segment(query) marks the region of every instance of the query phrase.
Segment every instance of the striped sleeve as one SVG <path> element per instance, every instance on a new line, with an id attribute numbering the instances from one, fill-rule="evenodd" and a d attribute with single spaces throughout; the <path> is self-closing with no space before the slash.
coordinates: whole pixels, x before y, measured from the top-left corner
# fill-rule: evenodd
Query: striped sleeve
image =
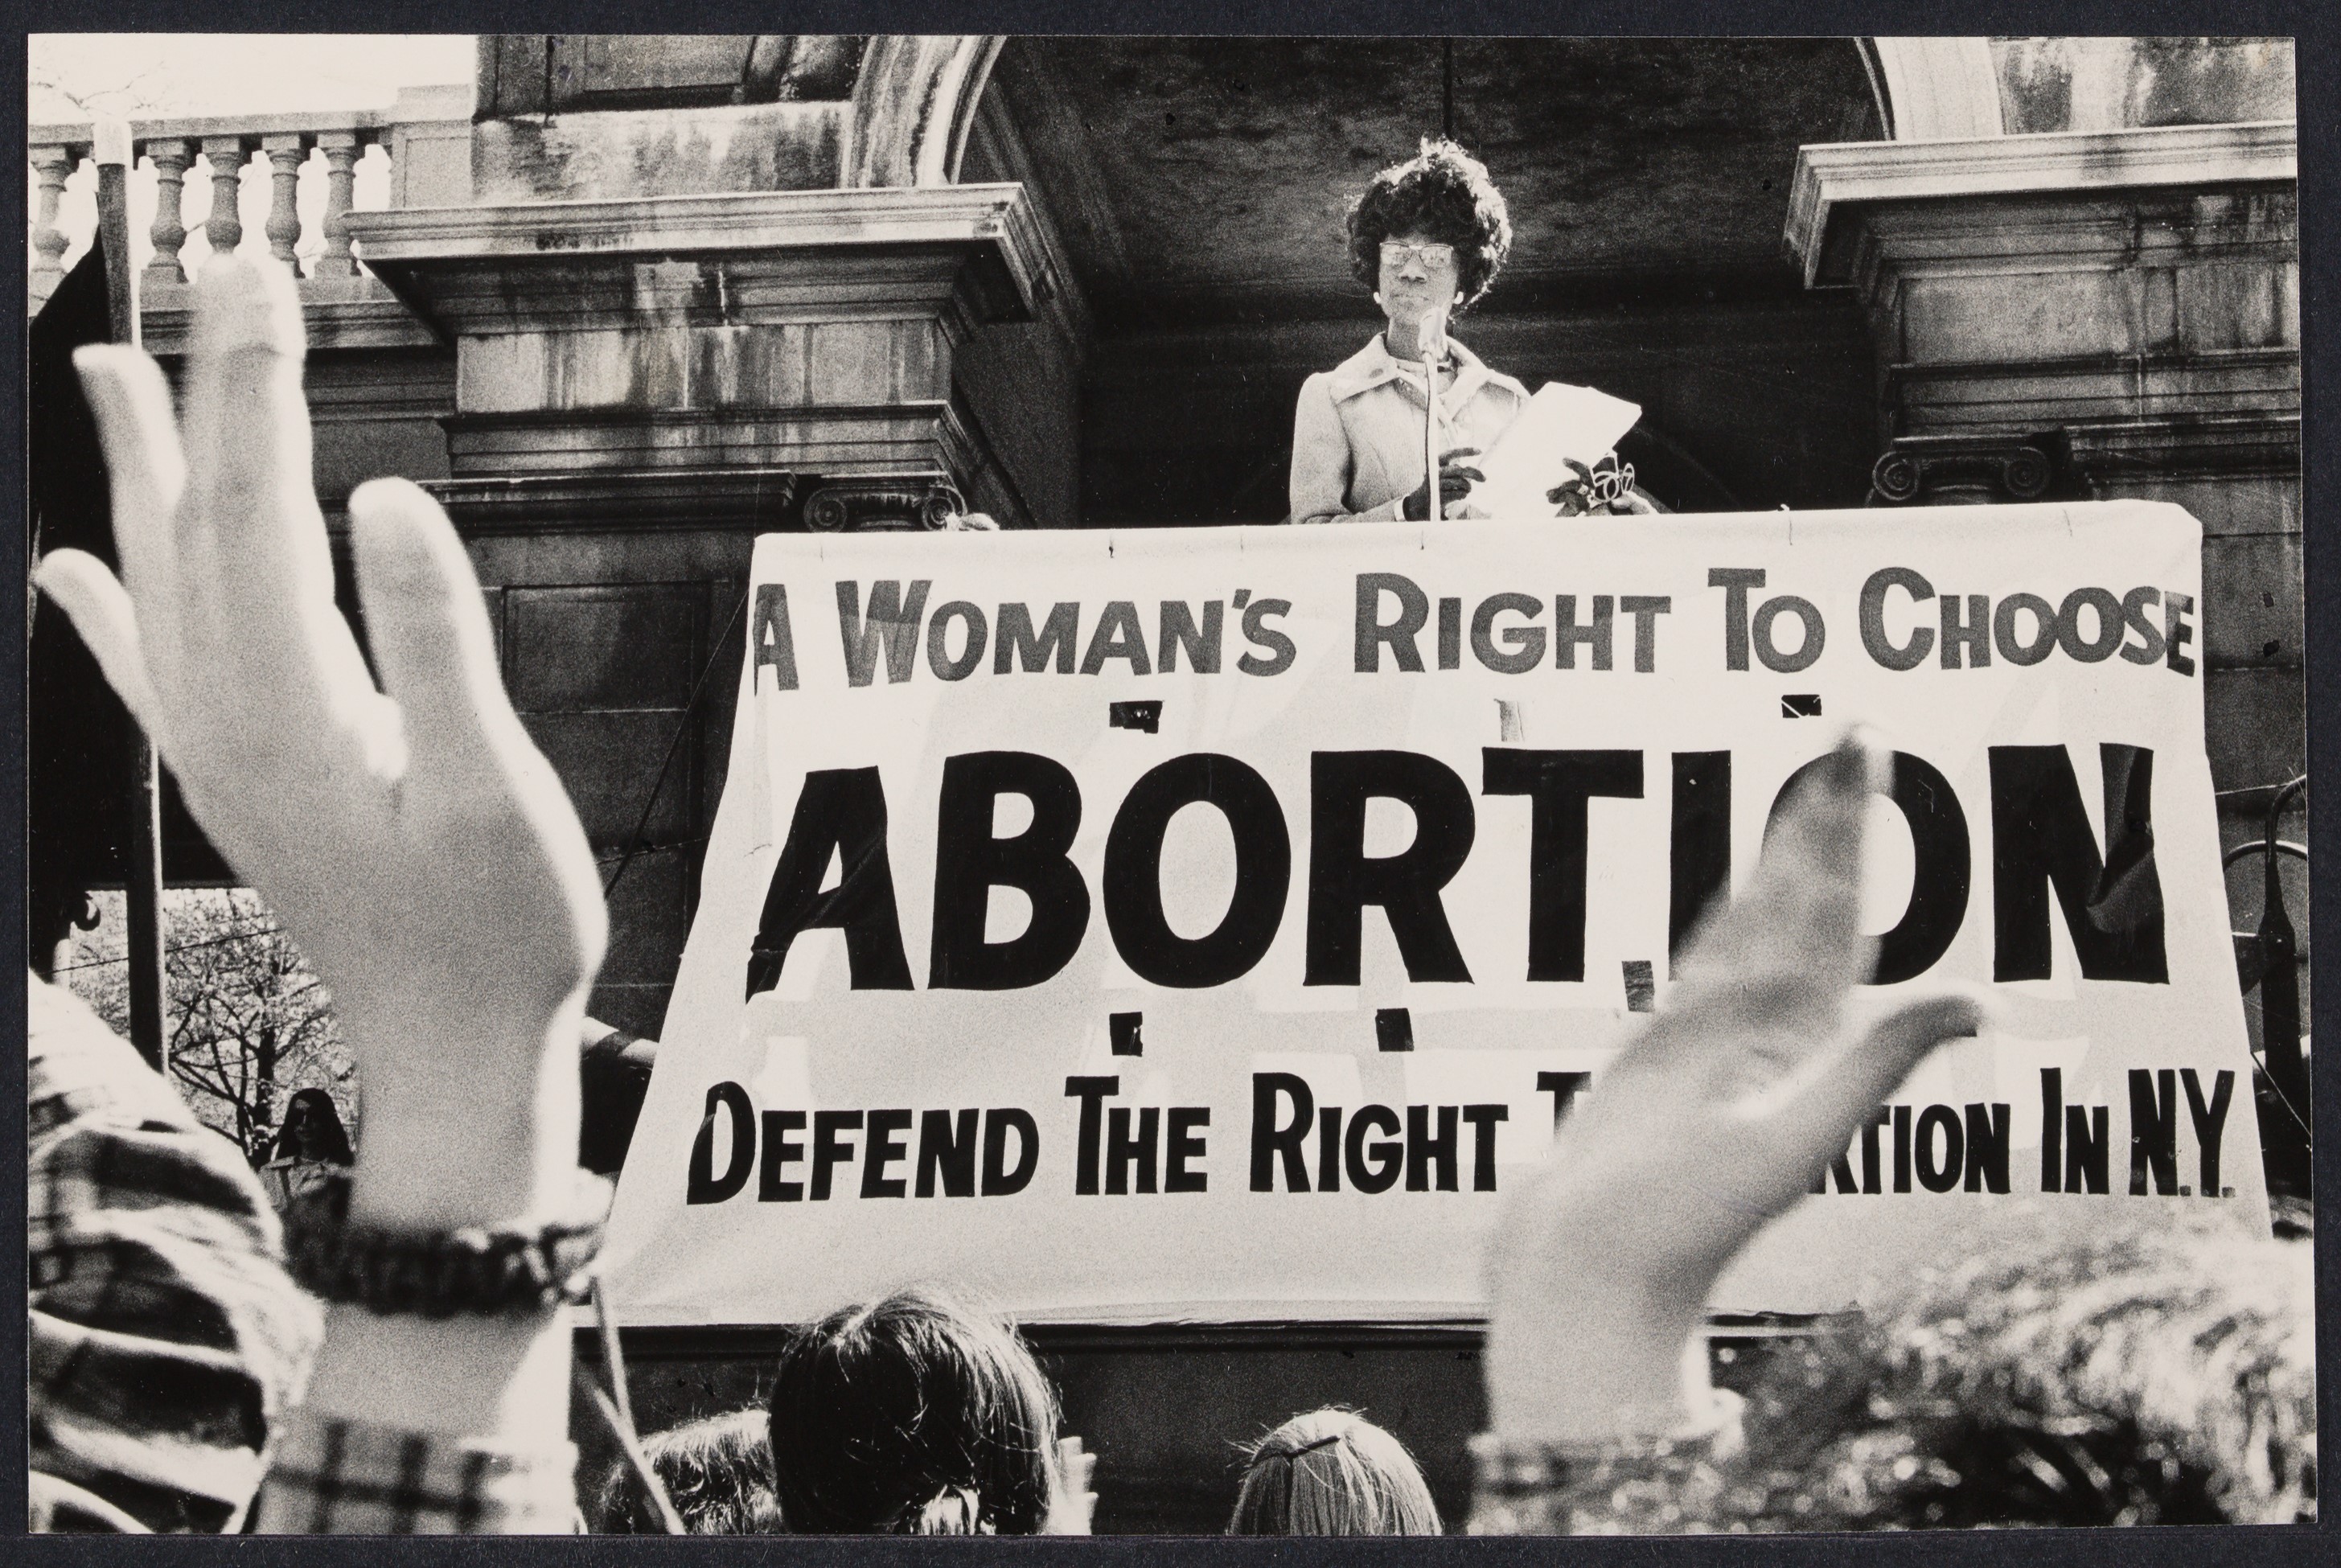
<path id="1" fill-rule="evenodd" d="M 229 1531 L 240 1523 L 260 1478 L 271 1429 L 297 1395 L 322 1334 L 318 1311 L 285 1275 L 276 1217 L 234 1146 L 198 1124 L 164 1082 L 75 998 L 35 979 L 29 994 L 27 1199 L 30 1471 L 55 1494 L 96 1501 L 52 1516 L 83 1523 L 129 1520 L 154 1531 Z"/>

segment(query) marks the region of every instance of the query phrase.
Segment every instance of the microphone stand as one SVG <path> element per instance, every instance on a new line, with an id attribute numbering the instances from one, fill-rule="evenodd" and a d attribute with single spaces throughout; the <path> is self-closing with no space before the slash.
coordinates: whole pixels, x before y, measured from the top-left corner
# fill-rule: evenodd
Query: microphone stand
<path id="1" fill-rule="evenodd" d="M 1442 521 L 1443 511 L 1437 432 L 1439 414 L 1439 394 L 1438 383 L 1439 354 L 1435 346 L 1427 342 L 1422 348 L 1422 368 L 1425 375 L 1426 417 L 1424 445 L 1429 493 L 1427 517 L 1432 522 Z"/>

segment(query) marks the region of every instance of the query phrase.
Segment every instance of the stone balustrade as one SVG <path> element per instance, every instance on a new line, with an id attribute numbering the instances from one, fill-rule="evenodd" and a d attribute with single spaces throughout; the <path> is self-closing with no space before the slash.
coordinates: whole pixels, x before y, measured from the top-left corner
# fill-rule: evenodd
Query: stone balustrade
<path id="1" fill-rule="evenodd" d="M 270 200 L 261 231 L 270 253 L 304 280 L 312 295 L 347 292 L 346 281 L 364 276 L 346 225 L 355 204 L 359 164 L 377 145 L 391 161 L 391 205 L 432 204 L 468 198 L 469 87 L 406 89 L 390 107 L 134 121 L 131 127 L 134 154 L 154 172 L 156 202 L 147 234 L 154 253 L 141 273 L 142 290 L 150 293 L 186 283 L 183 249 L 196 231 L 214 252 L 233 252 L 247 240 L 240 201 L 246 165 L 262 159 L 269 169 Z M 58 222 L 68 180 L 92 154 L 92 126 L 85 124 L 35 124 L 28 128 L 28 160 L 37 183 L 30 221 L 29 303 L 36 309 L 64 275 L 65 257 L 75 244 Z M 190 182 L 209 182 L 209 199 L 199 230 L 190 229 L 185 188 Z M 325 193 L 316 233 L 304 220 L 304 181 L 322 181 Z"/>

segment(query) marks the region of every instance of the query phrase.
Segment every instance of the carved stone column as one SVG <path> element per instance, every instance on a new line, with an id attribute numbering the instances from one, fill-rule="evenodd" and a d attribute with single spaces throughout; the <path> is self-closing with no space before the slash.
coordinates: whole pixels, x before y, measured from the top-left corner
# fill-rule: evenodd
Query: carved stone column
<path id="1" fill-rule="evenodd" d="M 1855 289 L 1868 310 L 1877 357 L 1880 447 L 1873 500 L 1890 504 L 1958 500 L 2139 498 L 2177 501 L 2204 522 L 2206 718 L 2215 783 L 2226 791 L 2284 781 L 2306 768 L 2299 450 L 2300 357 L 2295 127 L 2290 122 L 1805 147 L 1798 155 L 1788 247 L 1811 285 Z"/>
<path id="2" fill-rule="evenodd" d="M 264 227 L 272 256 L 284 263 L 298 276 L 300 273 L 296 252 L 302 231 L 297 206 L 297 189 L 300 170 L 308 154 L 308 138 L 299 134 L 262 136 L 261 150 L 272 166 L 272 205 Z"/>
<path id="3" fill-rule="evenodd" d="M 149 235 L 154 251 L 145 272 L 145 280 L 150 286 L 186 282 L 180 257 L 186 236 L 183 214 L 184 179 L 194 160 L 194 151 L 186 141 L 149 143 L 145 150 L 155 168 L 157 180 L 155 213 Z"/>
<path id="4" fill-rule="evenodd" d="M 1870 505 L 1968 505 L 2020 503 L 2041 500 L 2049 491 L 2057 471 L 2048 442 L 2030 442 L 1995 436 L 1899 436 L 1873 467 Z"/>
<path id="5" fill-rule="evenodd" d="M 79 163 L 80 153 L 59 145 L 33 148 L 31 160 L 38 177 L 39 199 L 31 240 L 34 255 L 29 270 L 28 289 L 35 309 L 65 276 L 61 259 L 70 247 L 70 240 L 56 225 L 59 204 L 65 184 Z"/>
<path id="6" fill-rule="evenodd" d="M 206 138 L 201 144 L 203 154 L 212 166 L 213 199 L 204 228 L 205 238 L 214 254 L 232 254 L 242 242 L 243 231 L 240 216 L 240 192 L 242 171 L 249 157 L 249 150 L 242 136 Z"/>
<path id="7" fill-rule="evenodd" d="M 871 480 L 849 481 L 824 485 L 805 497 L 802 513 L 804 528 L 813 531 L 922 531 L 944 529 L 953 515 L 967 510 L 959 491 L 946 480 L 906 483 Z"/>
<path id="8" fill-rule="evenodd" d="M 324 247 L 313 267 L 314 276 L 341 278 L 356 275 L 357 270 L 345 222 L 353 209 L 355 167 L 364 155 L 365 144 L 357 132 L 322 132 L 315 139 L 327 164 L 328 198 L 322 225 Z"/>

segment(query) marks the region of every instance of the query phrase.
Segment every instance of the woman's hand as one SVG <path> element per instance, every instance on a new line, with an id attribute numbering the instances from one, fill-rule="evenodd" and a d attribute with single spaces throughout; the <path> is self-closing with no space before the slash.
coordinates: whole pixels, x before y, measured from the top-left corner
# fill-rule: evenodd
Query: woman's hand
<path id="1" fill-rule="evenodd" d="M 311 488 L 311 436 L 302 390 L 303 324 L 292 277 L 275 263 L 220 258 L 198 280 L 183 433 L 162 374 L 143 352 L 121 346 L 84 349 L 75 359 L 105 444 L 123 582 L 90 555 L 60 550 L 42 563 L 36 581 L 64 606 L 115 688 L 154 740 L 209 838 L 284 920 L 328 986 L 361 1074 L 366 1121 L 352 1207 L 380 1223 L 426 1229 L 511 1220 L 570 1188 L 576 1141 L 578 1024 L 607 929 L 590 848 L 561 784 L 523 729 L 503 690 L 482 597 L 463 545 L 433 501 L 404 481 L 375 480 L 350 498 L 352 543 L 373 653 L 387 690 L 378 690 L 335 603 L 326 531 Z"/>
<path id="2" fill-rule="evenodd" d="M 1636 491 L 1633 466 L 1622 463 L 1614 449 L 1592 468 L 1572 459 L 1562 459 L 1576 476 L 1548 491 L 1547 500 L 1557 506 L 1556 516 L 1604 515 L 1657 515 L 1657 508 Z"/>
<path id="3" fill-rule="evenodd" d="M 1966 996 L 1938 996 L 1901 1007 L 1859 1037 L 1843 1032 L 1843 1004 L 1874 963 L 1875 940 L 1859 935 L 1861 835 L 1877 759 L 1848 736 L 1785 807 L 1747 888 L 1697 935 L 1667 1007 L 1598 1078 L 1564 1128 L 1552 1162 L 1507 1208 L 1494 1246 L 1488 1379 L 1494 1430 L 1527 1441 L 1587 1439 L 1669 1429 L 1686 1417 L 1685 1363 L 1712 1285 L 1727 1265 L 1770 1219 L 1792 1206 L 1882 1101 L 1939 1042 L 1977 1029 L 1980 1008 Z"/>
<path id="4" fill-rule="evenodd" d="M 1468 498 L 1472 485 L 1484 481 L 1484 474 L 1478 469 L 1459 464 L 1456 460 L 1478 455 L 1480 448 L 1453 448 L 1440 455 L 1439 478 L 1442 517 L 1452 515 L 1453 509 Z M 1403 501 L 1402 515 L 1408 520 L 1427 521 L 1430 514 L 1430 482 L 1429 477 Z"/>

